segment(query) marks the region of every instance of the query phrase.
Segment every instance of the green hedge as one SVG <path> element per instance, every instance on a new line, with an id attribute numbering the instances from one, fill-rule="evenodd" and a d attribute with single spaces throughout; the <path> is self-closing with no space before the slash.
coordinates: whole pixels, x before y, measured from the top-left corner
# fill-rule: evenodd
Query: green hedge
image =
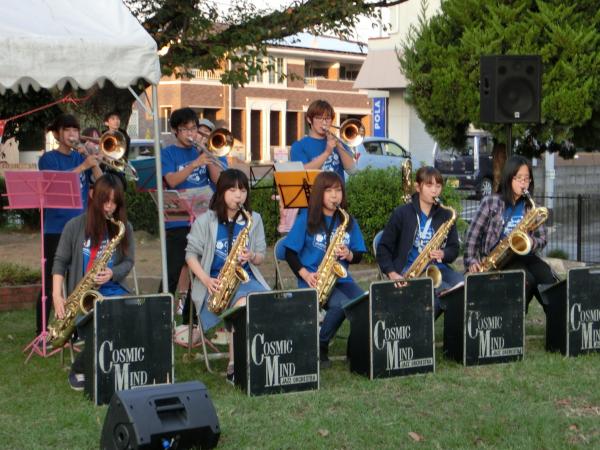
<path id="1" fill-rule="evenodd" d="M 349 210 L 359 223 L 369 254 L 366 260 L 373 261 L 372 248 L 373 239 L 378 231 L 382 230 L 389 219 L 393 210 L 398 206 L 403 204 L 402 175 L 400 168 L 391 167 L 386 169 L 378 169 L 368 168 L 358 172 L 349 177 L 346 187 L 347 191 Z M 459 195 L 454 188 L 445 186 L 442 193 L 442 198 L 445 204 L 454 208 L 459 215 L 461 208 Z M 458 226 L 460 231 L 466 224 L 460 219 Z"/>
<path id="2" fill-rule="evenodd" d="M 10 286 L 31 284 L 40 283 L 41 281 L 41 271 L 38 269 L 31 269 L 25 266 L 13 263 L 0 262 L 0 286 Z"/>
<path id="3" fill-rule="evenodd" d="M 158 235 L 158 213 L 156 205 L 148 192 L 142 192 L 136 191 L 135 182 L 131 181 L 129 183 L 129 187 L 126 193 L 127 215 L 128 220 L 132 223 L 134 230 L 144 230 L 154 235 Z"/>
<path id="4" fill-rule="evenodd" d="M 347 183 L 347 189 L 349 212 L 357 219 L 370 254 L 374 235 L 385 226 L 394 208 L 402 204 L 402 175 L 400 169 L 394 167 L 385 169 L 376 169 L 368 168 L 350 176 Z M 128 218 L 136 230 L 144 230 L 154 235 L 158 234 L 157 217 L 157 208 L 149 193 L 135 191 L 135 183 L 131 182 L 126 195 Z M 275 191 L 272 187 L 272 179 L 266 179 L 261 184 L 260 189 L 254 188 L 251 193 L 251 204 L 253 209 L 261 214 L 264 223 L 267 245 L 273 245 L 278 238 L 277 226 L 279 222 L 278 202 L 271 199 Z M 455 189 L 445 186 L 442 196 L 446 204 L 455 208 L 460 214 L 460 196 Z M 25 210 L 20 212 L 25 225 L 34 229 L 39 226 L 39 210 Z M 7 217 L 6 211 L 0 211 L 0 226 L 5 225 Z M 459 233 L 465 230 L 466 224 L 460 219 L 458 223 Z M 0 178 L 0 192 L 4 187 L 4 180 Z"/>

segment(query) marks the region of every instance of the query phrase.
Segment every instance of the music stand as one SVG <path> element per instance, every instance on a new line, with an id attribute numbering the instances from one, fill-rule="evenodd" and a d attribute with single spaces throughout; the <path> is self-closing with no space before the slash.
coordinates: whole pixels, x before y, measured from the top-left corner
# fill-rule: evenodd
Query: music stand
<path id="1" fill-rule="evenodd" d="M 44 208 L 81 209 L 82 203 L 79 176 L 76 172 L 54 171 L 6 171 L 5 176 L 7 195 L 9 206 L 4 209 L 40 209 L 41 249 L 42 305 L 42 332 L 24 348 L 24 352 L 31 350 L 25 362 L 29 361 L 33 353 L 46 358 L 61 350 L 57 349 L 49 353 L 46 346 L 47 334 L 46 311 L 45 306 L 47 299 L 45 292 L 45 265 L 46 261 L 44 251 Z M 38 342 L 43 342 L 41 351 Z"/>
<path id="2" fill-rule="evenodd" d="M 274 170 L 274 164 L 258 163 L 251 162 L 249 166 L 250 189 L 268 189 L 274 186 L 270 184 L 261 185 L 262 181 L 267 179 L 267 178 Z M 259 176 L 256 171 L 258 169 L 259 171 L 264 170 L 263 174 Z"/>
<path id="3" fill-rule="evenodd" d="M 276 184 L 284 206 L 284 208 L 303 208 L 307 207 L 310 196 L 310 191 L 316 177 L 322 171 L 318 170 L 284 171 L 276 170 L 274 174 Z"/>
<path id="4" fill-rule="evenodd" d="M 152 191 L 157 190 L 156 179 L 156 160 L 155 156 L 150 158 L 138 159 L 129 161 L 136 171 L 138 175 L 138 179 L 136 181 L 136 189 L 141 192 Z"/>

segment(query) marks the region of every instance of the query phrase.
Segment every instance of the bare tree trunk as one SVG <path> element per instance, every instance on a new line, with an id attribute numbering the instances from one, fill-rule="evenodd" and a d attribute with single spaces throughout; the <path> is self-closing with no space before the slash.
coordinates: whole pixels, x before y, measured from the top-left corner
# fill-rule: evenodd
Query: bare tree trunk
<path id="1" fill-rule="evenodd" d="M 502 143 L 495 143 L 492 151 L 493 163 L 493 192 L 498 192 L 498 188 L 499 188 L 502 170 L 507 158 L 506 145 Z"/>

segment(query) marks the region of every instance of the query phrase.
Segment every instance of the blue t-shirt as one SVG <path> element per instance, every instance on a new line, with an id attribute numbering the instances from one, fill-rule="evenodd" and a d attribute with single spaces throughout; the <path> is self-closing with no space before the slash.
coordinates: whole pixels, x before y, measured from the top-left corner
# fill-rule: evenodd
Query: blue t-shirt
<path id="1" fill-rule="evenodd" d="M 290 157 L 290 161 L 299 161 L 306 165 L 325 151 L 327 143 L 327 138 L 320 139 L 306 136 L 301 139 L 293 143 L 291 148 Z M 332 171 L 337 173 L 343 181 L 344 179 L 344 170 L 337 148 L 335 148 L 331 154 L 325 161 L 321 169 L 324 171 Z"/>
<path id="2" fill-rule="evenodd" d="M 44 209 L 44 234 L 60 234 L 68 221 L 73 218 L 83 213 L 87 206 L 89 187 L 91 180 L 91 168 L 79 174 L 80 187 L 82 198 L 82 209 L 66 209 L 52 208 Z M 77 167 L 85 161 L 86 157 L 77 152 L 73 151 L 66 155 L 57 150 L 53 150 L 43 154 L 38 161 L 38 166 L 39 170 L 73 171 Z"/>
<path id="3" fill-rule="evenodd" d="M 128 291 L 123 288 L 120 284 L 112 280 L 110 280 L 97 289 L 103 296 L 108 297 L 119 296 L 128 294 Z M 83 276 L 87 272 L 87 268 L 90 261 L 91 251 L 91 241 L 89 238 L 84 241 L 82 249 L 83 255 Z M 109 240 L 106 237 L 102 242 L 96 254 L 96 260 L 103 253 Z M 113 266 L 114 252 L 107 265 L 107 267 L 112 269 Z"/>
<path id="4" fill-rule="evenodd" d="M 163 177 L 170 173 L 175 173 L 181 170 L 193 162 L 200 154 L 199 150 L 195 147 L 186 148 L 175 145 L 171 145 L 161 150 L 161 155 L 162 171 Z M 209 185 L 215 191 L 215 186 L 210 179 L 207 166 L 200 166 L 193 170 L 191 174 L 181 183 L 174 187 L 179 190 L 203 187 Z M 168 229 L 186 227 L 190 225 L 188 221 L 173 221 L 165 223 L 165 228 Z M 227 161 L 225 157 L 218 158 L 226 169 L 227 167 Z"/>
<path id="5" fill-rule="evenodd" d="M 409 253 L 406 265 L 403 270 L 404 273 L 416 259 L 421 252 L 430 241 L 434 235 L 435 231 L 428 217 L 420 210 L 417 219 L 418 227 L 411 251 Z"/>
<path id="6" fill-rule="evenodd" d="M 219 223 L 217 229 L 217 236 L 215 246 L 215 252 L 210 271 L 210 276 L 213 278 L 217 278 L 221 269 L 225 262 L 229 253 L 229 224 Z M 240 232 L 246 225 L 246 221 L 240 219 L 240 221 L 235 221 L 232 235 L 231 244 L 233 246 Z M 247 262 L 243 267 L 251 278 L 254 278 Z"/>
<path id="7" fill-rule="evenodd" d="M 298 253 L 299 258 L 303 266 L 310 272 L 316 272 L 324 256 L 327 249 L 327 230 L 330 229 L 332 217 L 325 216 L 325 230 L 321 230 L 314 234 L 309 234 L 307 228 L 307 210 L 302 210 L 299 214 L 292 228 L 284 240 L 282 245 Z M 346 230 L 344 237 L 343 242 L 353 252 L 366 252 L 366 246 L 359 227 L 357 221 L 353 220 L 350 230 Z M 335 218 L 336 222 L 330 236 L 334 235 L 339 225 L 340 219 L 336 213 Z M 338 283 L 343 282 L 351 282 L 353 280 L 348 271 L 347 277 L 338 279 Z M 301 288 L 307 286 L 303 279 L 298 279 L 298 286 Z M 349 263 L 345 260 L 339 260 L 340 263 L 347 268 Z"/>
<path id="8" fill-rule="evenodd" d="M 501 235 L 501 239 L 503 239 L 510 234 L 519 223 L 523 219 L 525 211 L 524 212 L 525 203 L 523 200 L 519 200 L 515 205 L 511 205 L 506 208 L 503 215 L 503 229 Z"/>

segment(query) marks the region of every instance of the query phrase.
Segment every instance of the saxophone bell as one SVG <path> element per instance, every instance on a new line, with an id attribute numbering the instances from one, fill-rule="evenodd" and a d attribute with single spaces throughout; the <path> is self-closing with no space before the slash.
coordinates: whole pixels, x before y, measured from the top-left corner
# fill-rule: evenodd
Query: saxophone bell
<path id="1" fill-rule="evenodd" d="M 96 290 L 89 290 L 83 294 L 81 298 L 79 303 L 80 311 L 84 314 L 88 314 L 93 308 L 96 301 L 103 301 L 104 297 Z"/>
<path id="2" fill-rule="evenodd" d="M 441 272 L 438 267 L 434 264 L 432 262 L 432 264 L 428 266 L 425 272 L 425 276 L 431 278 L 433 283 L 433 288 L 438 288 L 441 284 L 442 280 L 442 276 Z"/>

